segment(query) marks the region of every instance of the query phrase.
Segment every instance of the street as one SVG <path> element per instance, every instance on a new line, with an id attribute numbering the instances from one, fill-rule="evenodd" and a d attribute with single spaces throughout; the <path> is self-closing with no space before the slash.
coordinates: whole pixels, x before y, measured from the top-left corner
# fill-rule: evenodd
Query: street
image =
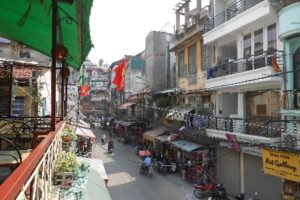
<path id="1" fill-rule="evenodd" d="M 178 174 L 160 175 L 153 170 L 151 179 L 142 174 L 139 174 L 138 169 L 138 162 L 139 158 L 134 154 L 134 148 L 129 145 L 123 145 L 122 141 L 120 143 L 113 137 L 115 151 L 113 154 L 107 154 L 107 146 L 108 136 L 105 145 L 101 145 L 100 141 L 102 134 L 106 132 L 97 128 L 98 129 L 94 129 L 94 133 L 97 137 L 97 145 L 94 145 L 93 155 L 92 156 L 103 160 L 108 177 L 108 190 L 113 200 L 151 200 L 155 199 L 170 200 L 192 200 L 196 199 L 193 193 L 193 189 L 191 184 L 184 182 Z"/>

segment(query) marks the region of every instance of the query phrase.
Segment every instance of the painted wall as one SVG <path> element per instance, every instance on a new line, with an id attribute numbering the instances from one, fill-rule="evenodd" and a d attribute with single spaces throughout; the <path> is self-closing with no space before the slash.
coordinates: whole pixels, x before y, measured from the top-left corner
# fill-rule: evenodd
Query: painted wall
<path id="1" fill-rule="evenodd" d="M 300 7 L 300 2 L 298 2 L 289 5 L 285 7 L 278 13 L 279 21 L 279 37 L 282 39 L 300 32 L 300 25 L 299 21 L 300 17 L 300 11 L 299 13 Z"/>
<path id="2" fill-rule="evenodd" d="M 188 48 L 193 45 L 196 44 L 196 51 L 197 59 L 196 63 L 197 67 L 197 77 L 196 75 L 197 80 L 196 83 L 192 84 L 188 84 L 188 74 L 181 78 L 178 78 L 178 87 L 185 91 L 194 90 L 204 88 L 205 80 L 207 79 L 205 79 L 202 67 L 202 61 L 201 54 L 202 56 L 201 45 L 201 40 L 199 39 L 195 39 L 195 40 L 184 46 L 183 49 L 182 49 L 176 51 L 176 57 L 177 61 L 176 61 L 178 64 L 178 58 L 179 58 L 178 54 L 183 50 L 184 50 L 185 57 L 184 60 L 184 67 L 188 68 Z M 186 72 L 189 70 L 185 69 Z M 178 74 L 178 70 L 177 68 L 177 72 Z"/>

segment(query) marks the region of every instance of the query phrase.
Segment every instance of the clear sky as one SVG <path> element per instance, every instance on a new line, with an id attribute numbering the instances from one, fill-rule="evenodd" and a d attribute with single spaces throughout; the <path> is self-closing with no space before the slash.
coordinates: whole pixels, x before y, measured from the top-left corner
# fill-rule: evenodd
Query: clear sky
<path id="1" fill-rule="evenodd" d="M 124 55 L 134 55 L 139 53 L 145 49 L 145 38 L 150 31 L 164 31 L 174 33 L 174 27 L 176 18 L 174 9 L 176 4 L 181 0 L 103 0 L 93 0 L 93 7 L 91 12 L 90 25 L 91 37 L 94 45 L 88 57 L 90 59 L 96 64 L 100 58 L 104 59 L 104 63 L 110 64 L 114 61 L 118 60 L 124 57 Z M 196 0 L 192 0 L 190 6 L 192 10 L 195 6 Z M 208 0 L 203 0 L 203 4 L 207 4 Z"/>

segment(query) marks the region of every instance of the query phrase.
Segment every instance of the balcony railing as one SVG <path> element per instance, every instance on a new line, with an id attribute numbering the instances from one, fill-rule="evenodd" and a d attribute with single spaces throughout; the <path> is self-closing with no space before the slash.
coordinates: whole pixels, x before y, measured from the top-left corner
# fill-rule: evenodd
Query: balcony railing
<path id="1" fill-rule="evenodd" d="M 216 117 L 214 118 L 209 118 L 207 121 L 207 127 L 208 129 L 212 129 L 226 131 L 236 133 L 240 133 L 249 135 L 253 135 L 267 137 L 280 137 L 281 135 L 281 128 L 285 126 L 286 122 L 287 121 L 275 120 L 267 120 L 251 119 L 231 118 Z"/>
<path id="2" fill-rule="evenodd" d="M 212 30 L 218 26 L 230 20 L 241 13 L 242 13 L 256 5 L 264 1 L 265 0 L 241 0 L 232 4 L 226 9 L 222 12 L 210 19 L 208 24 L 205 25 L 205 32 Z"/>
<path id="3" fill-rule="evenodd" d="M 64 124 L 60 123 L 57 127 L 57 131 L 53 131 L 48 134 L 42 141 L 31 153 L 22 163 L 5 181 L 0 187 L 0 193 L 1 199 L 15 199 L 19 200 L 28 199 L 53 199 L 51 196 L 52 186 L 53 188 L 52 180 L 52 176 L 54 168 L 54 162 L 62 149 L 61 138 L 60 136 L 63 130 Z"/>
<path id="4" fill-rule="evenodd" d="M 282 65 L 283 61 L 283 51 L 273 50 L 268 50 L 259 55 L 253 55 L 247 58 L 237 59 L 237 60 L 225 58 L 219 59 L 215 65 L 207 70 L 207 79 L 211 79 L 229 75 L 257 69 L 268 66 L 272 66 L 272 59 L 276 59 L 276 64 L 277 62 L 278 66 Z"/>

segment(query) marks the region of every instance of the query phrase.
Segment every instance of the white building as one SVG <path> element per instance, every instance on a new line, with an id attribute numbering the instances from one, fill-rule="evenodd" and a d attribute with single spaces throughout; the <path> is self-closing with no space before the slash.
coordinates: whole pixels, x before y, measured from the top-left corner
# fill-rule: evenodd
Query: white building
<path id="1" fill-rule="evenodd" d="M 205 63 L 207 72 L 206 89 L 215 91 L 215 112 L 216 120 L 215 125 L 207 129 L 207 134 L 212 137 L 228 139 L 228 136 L 234 136 L 239 142 L 262 143 L 271 143 L 280 141 L 280 122 L 273 122 L 280 119 L 280 92 L 282 84 L 282 76 L 275 76 L 275 62 L 281 67 L 283 46 L 282 42 L 278 39 L 278 28 L 277 11 L 272 0 L 244 0 L 240 1 L 234 0 L 211 0 L 211 18 L 203 36 L 206 53 L 211 54 L 211 62 Z M 229 191 L 233 193 L 244 192 L 248 194 L 258 192 L 261 199 L 280 199 L 281 187 L 281 179 L 263 174 L 260 149 L 254 148 L 245 148 L 240 151 L 229 150 L 225 147 L 217 147 L 217 153 L 218 157 L 226 152 L 233 151 L 229 154 L 221 157 L 217 160 L 217 181 L 222 182 Z"/>

